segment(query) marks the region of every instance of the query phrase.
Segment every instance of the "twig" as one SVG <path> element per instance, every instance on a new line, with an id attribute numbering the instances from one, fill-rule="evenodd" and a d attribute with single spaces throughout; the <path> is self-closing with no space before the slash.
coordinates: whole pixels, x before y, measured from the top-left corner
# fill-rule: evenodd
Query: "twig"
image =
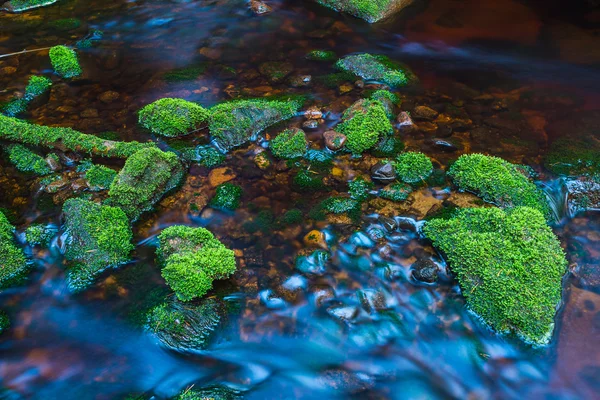
<path id="1" fill-rule="evenodd" d="M 19 52 L 17 52 L 5 54 L 0 55 L 0 58 L 5 58 L 11 56 L 23 54 L 27 53 L 34 52 L 51 49 L 53 46 L 49 47 L 42 48 L 27 50 L 25 49 Z"/>

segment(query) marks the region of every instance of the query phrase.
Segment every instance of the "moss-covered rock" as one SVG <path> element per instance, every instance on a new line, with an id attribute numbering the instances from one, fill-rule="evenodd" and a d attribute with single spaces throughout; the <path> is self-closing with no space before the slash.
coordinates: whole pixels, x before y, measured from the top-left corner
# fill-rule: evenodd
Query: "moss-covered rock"
<path id="1" fill-rule="evenodd" d="M 392 87 L 399 87 L 404 86 L 416 80 L 416 77 L 404 66 L 391 60 L 387 57 L 382 55 L 373 55 L 366 53 L 361 53 L 344 57 L 337 62 L 336 66 L 343 71 L 350 72 L 363 79 L 382 82 Z"/>
<path id="2" fill-rule="evenodd" d="M 281 159 L 290 159 L 299 158 L 303 156 L 307 150 L 308 144 L 305 133 L 301 129 L 295 128 L 285 130 L 272 140 L 270 144 L 270 148 L 274 156 Z"/>
<path id="3" fill-rule="evenodd" d="M 228 182 L 218 186 L 216 190 L 215 196 L 212 198 L 209 204 L 212 208 L 214 208 L 226 211 L 234 211 L 240 207 L 240 201 L 242 194 L 242 188 L 239 186 Z"/>
<path id="4" fill-rule="evenodd" d="M 225 155 L 221 153 L 215 148 L 211 146 L 197 146 L 195 149 L 193 161 L 195 161 L 199 164 L 208 168 L 212 168 L 217 166 L 221 164 L 225 161 Z"/>
<path id="5" fill-rule="evenodd" d="M 527 206 L 537 209 L 548 219 L 552 219 L 552 213 L 544 193 L 521 172 L 521 168 L 500 158 L 481 154 L 462 155 L 448 170 L 448 174 L 456 185 L 462 190 L 474 193 L 486 201 L 497 205 L 502 208 L 510 208 L 520 206 Z"/>
<path id="6" fill-rule="evenodd" d="M 281 121 L 291 118 L 299 111 L 301 104 L 298 100 L 275 100 L 253 99 L 251 100 L 243 100 L 228 102 L 217 105 L 210 109 L 211 114 L 209 121 L 210 132 L 214 140 L 224 149 L 228 150 L 246 143 L 263 130 Z"/>
<path id="7" fill-rule="evenodd" d="M 411 186 L 407 184 L 403 183 L 396 183 L 388 185 L 379 192 L 379 197 L 390 200 L 398 202 L 406 200 L 412 192 L 413 190 Z"/>
<path id="8" fill-rule="evenodd" d="M 393 164 L 398 179 L 406 183 L 413 184 L 425 181 L 433 172 L 433 165 L 429 157 L 422 153 L 418 152 L 406 152 L 399 155 Z"/>
<path id="9" fill-rule="evenodd" d="M 336 127 L 336 131 L 340 132 L 346 136 L 347 140 L 345 145 L 348 150 L 355 154 L 360 154 L 375 146 L 382 137 L 387 136 L 393 133 L 393 128 L 386 115 L 385 110 L 380 102 L 366 99 L 361 99 L 355 103 L 343 113 L 342 122 Z"/>
<path id="10" fill-rule="evenodd" d="M 63 45 L 51 47 L 49 54 L 51 63 L 56 73 L 63 78 L 71 78 L 79 76 L 82 72 L 77 55 L 75 51 Z"/>
<path id="11" fill-rule="evenodd" d="M 204 400 L 208 399 L 213 400 L 236 400 L 244 398 L 240 393 L 241 392 L 222 386 L 210 386 L 212 387 L 198 388 L 189 388 L 185 390 L 172 400 Z"/>
<path id="12" fill-rule="evenodd" d="M 132 221 L 137 220 L 143 212 L 149 211 L 167 192 L 178 186 L 185 174 L 182 165 L 175 153 L 164 152 L 156 148 L 149 148 L 138 151 L 128 158 L 124 166 L 110 186 L 109 195 L 109 204 L 120 207 Z"/>
<path id="13" fill-rule="evenodd" d="M 59 0 L 9 0 L 3 4 L 1 8 L 10 12 L 22 12 L 31 9 L 47 6 L 55 3 Z"/>
<path id="14" fill-rule="evenodd" d="M 414 0 L 315 0 L 320 4 L 340 12 L 344 12 L 365 20 L 370 23 L 374 23 L 390 16 L 411 4 Z"/>
<path id="15" fill-rule="evenodd" d="M 27 101 L 31 101 L 36 98 L 44 94 L 49 91 L 52 85 L 52 81 L 48 78 L 43 76 L 34 76 L 36 75 L 30 77 L 28 84 L 26 87 L 24 97 Z"/>
<path id="16" fill-rule="evenodd" d="M 18 144 L 6 146 L 6 151 L 9 157 L 9 161 L 15 166 L 17 170 L 24 172 L 29 172 L 41 176 L 50 174 L 53 172 L 45 159 L 26 147 Z"/>
<path id="17" fill-rule="evenodd" d="M 559 139 L 553 142 L 544 160 L 544 164 L 549 170 L 558 175 L 573 176 L 590 176 L 600 174 L 600 141 L 592 136 L 580 138 L 575 138 L 568 136 Z"/>
<path id="18" fill-rule="evenodd" d="M 35 224 L 28 227 L 25 232 L 25 238 L 28 243 L 32 246 L 47 246 L 53 238 L 57 232 L 57 229 L 52 227 L 41 224 Z"/>
<path id="19" fill-rule="evenodd" d="M 305 58 L 312 61 L 332 61 L 336 59 L 337 57 L 335 53 L 336 52 L 324 50 L 313 50 L 306 54 Z"/>
<path id="20" fill-rule="evenodd" d="M 130 260 L 130 254 L 134 247 L 131 242 L 133 236 L 127 216 L 120 208 L 102 205 L 81 199 L 68 199 L 63 206 L 63 210 L 65 222 L 64 227 L 67 238 L 65 242 L 65 258 L 72 263 L 67 270 L 68 287 L 75 292 L 79 292 L 90 286 L 98 275 L 108 268 L 116 267 Z"/>
<path id="21" fill-rule="evenodd" d="M 85 172 L 85 178 L 87 181 L 90 190 L 96 191 L 101 190 L 105 190 L 109 189 L 112 183 L 117 176 L 117 172 L 112 169 L 102 165 L 93 165 Z"/>
<path id="22" fill-rule="evenodd" d="M 528 342 L 544 344 L 550 340 L 554 325 L 554 316 L 561 299 L 561 281 L 568 265 L 558 240 L 547 225 L 544 216 L 538 210 L 528 207 L 517 207 L 507 211 L 494 208 L 460 209 L 449 219 L 438 218 L 428 221 L 423 230 L 424 235 L 432 240 L 433 244 L 447 256 L 452 270 L 456 275 L 469 308 L 484 319 L 491 327 L 500 332 L 514 332 Z"/>
<path id="23" fill-rule="evenodd" d="M 199 127 L 207 121 L 209 115 L 208 111 L 199 105 L 182 99 L 170 98 L 163 98 L 145 106 L 138 113 L 140 124 L 155 134 L 168 137 L 175 137 L 187 135 Z"/>
<path id="24" fill-rule="evenodd" d="M 13 282 L 21 278 L 27 271 L 29 267 L 23 251 L 16 245 L 14 234 L 14 228 L 7 219 L 4 213 L 0 212 L 0 258 L 2 262 L 0 265 L 0 288 L 9 286 Z"/>
<path id="25" fill-rule="evenodd" d="M 178 299 L 182 301 L 187 301 L 203 296 L 211 289 L 214 280 L 226 278 L 236 271 L 236 263 L 233 251 L 228 249 L 206 229 L 181 226 L 173 226 L 164 230 L 159 237 L 159 248 L 157 252 L 158 258 L 164 266 L 162 270 L 162 275 L 166 282 L 175 292 Z"/>
<path id="26" fill-rule="evenodd" d="M 349 190 L 348 192 L 351 198 L 357 201 L 362 202 L 366 201 L 370 195 L 370 191 L 374 186 L 372 182 L 368 181 L 362 177 L 357 177 L 349 183 Z"/>

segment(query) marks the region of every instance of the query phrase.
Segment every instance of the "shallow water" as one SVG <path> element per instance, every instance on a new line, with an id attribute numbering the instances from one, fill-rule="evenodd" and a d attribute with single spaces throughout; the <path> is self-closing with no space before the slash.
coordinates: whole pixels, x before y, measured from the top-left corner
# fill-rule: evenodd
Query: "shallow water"
<path id="1" fill-rule="evenodd" d="M 187 388 L 222 384 L 241 390 L 249 399 L 326 398 L 560 398 L 577 399 L 598 397 L 600 318 L 600 216 L 592 211 L 569 219 L 558 205 L 561 222 L 554 228 L 569 255 L 570 269 L 564 280 L 564 295 L 551 345 L 535 350 L 515 339 L 498 336 L 467 311 L 456 282 L 444 274 L 436 285 L 419 284 L 411 278 L 410 265 L 425 256 L 444 266 L 444 261 L 410 228 L 412 219 L 374 242 L 367 233 L 384 225 L 378 215 L 365 215 L 357 228 L 309 222 L 277 232 L 271 227 L 251 233 L 243 225 L 268 209 L 275 217 L 296 206 L 307 211 L 320 198 L 290 191 L 279 174 L 262 172 L 251 162 L 252 147 L 235 151 L 225 163 L 245 190 L 242 208 L 232 215 L 210 210 L 198 214 L 192 206 L 208 185 L 208 169 L 193 166 L 182 189 L 161 202 L 155 214 L 145 216 L 134 228 L 137 246 L 133 263 L 105 274 L 95 286 L 79 296 L 67 293 L 58 236 L 49 251 L 32 250 L 36 268 L 27 285 L 0 292 L 0 307 L 10 314 L 14 327 L 0 338 L 0 387 L 6 388 L 6 398 L 74 399 L 117 399 L 132 393 L 150 393 L 165 399 Z M 328 63 L 307 62 L 303 56 L 314 47 L 334 50 L 339 56 L 356 51 L 380 52 L 409 65 L 421 80 L 419 87 L 403 90 L 406 105 L 468 100 L 474 95 L 489 94 L 507 110 L 497 118 L 475 107 L 469 110 L 474 123 L 489 130 L 453 134 L 467 152 L 482 151 L 536 167 L 550 189 L 559 183 L 539 166 L 548 144 L 557 137 L 600 126 L 600 54 L 596 34 L 600 24 L 600 11 L 573 8 L 570 13 L 552 4 L 510 0 L 453 2 L 436 0 L 414 6 L 394 19 L 374 26 L 303 1 L 270 1 L 273 13 L 255 17 L 243 1 L 135 1 L 91 2 L 65 0 L 51 7 L 19 15 L 0 14 L 0 54 L 75 42 L 96 28 L 106 33 L 94 47 L 80 51 L 85 77 L 70 84 L 56 81 L 49 99 L 31 107 L 25 117 L 39 124 L 69 126 L 87 133 L 116 132 L 121 139 L 147 140 L 148 134 L 136 125 L 136 110 L 160 97 L 180 97 L 209 106 L 231 97 L 300 92 L 332 112 L 328 125 L 360 95 L 355 90 L 343 95 L 316 82 L 309 87 L 291 88 L 285 83 L 271 85 L 256 72 L 257 66 L 267 60 L 290 60 L 297 75 L 319 76 L 334 71 Z M 230 318 L 206 351 L 182 355 L 166 349 L 131 320 L 136 308 L 165 287 L 154 261 L 155 237 L 163 227 L 177 223 L 208 227 L 240 256 L 241 267 L 230 283 L 219 283 L 214 292 L 230 306 Z M 50 222 L 60 226 L 60 206 L 48 206 L 46 197 L 30 188 L 31 180 L 0 160 L 4 189 L 0 195 L 0 206 L 16 211 L 20 231 L 33 222 Z M 6 100 L 16 91 L 22 91 L 30 73 L 52 73 L 46 52 L 42 51 L 0 59 L 0 100 Z M 313 228 L 325 230 L 331 259 L 320 274 L 306 274 L 294 268 L 295 255 L 304 247 L 302 239 Z M 443 166 L 460 154 L 436 151 L 422 137 L 405 137 L 408 146 L 423 150 Z M 206 66 L 206 72 L 195 80 L 169 83 L 162 78 L 171 70 L 194 65 Z M 362 170 L 361 162 L 344 156 L 334 161 L 347 178 Z M 68 31 L 56 30 L 53 20 L 78 17 L 82 26 Z M 424 190 L 423 197 L 440 201 L 449 195 L 445 187 Z M 120 94 L 110 102 L 99 100 L 107 90 Z M 315 141 L 325 129 L 323 125 L 309 136 Z M 185 142 L 206 143 L 202 134 Z M 415 217 L 411 212 L 396 218 Z"/>

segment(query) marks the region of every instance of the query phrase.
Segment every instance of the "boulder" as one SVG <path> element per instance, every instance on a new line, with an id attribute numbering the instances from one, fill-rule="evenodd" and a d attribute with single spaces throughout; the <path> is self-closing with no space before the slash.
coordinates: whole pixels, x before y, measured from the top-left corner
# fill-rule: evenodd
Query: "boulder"
<path id="1" fill-rule="evenodd" d="M 340 12 L 345 12 L 365 20 L 370 23 L 376 22 L 386 18 L 400 11 L 411 4 L 414 0 L 317 0 L 318 3 Z"/>

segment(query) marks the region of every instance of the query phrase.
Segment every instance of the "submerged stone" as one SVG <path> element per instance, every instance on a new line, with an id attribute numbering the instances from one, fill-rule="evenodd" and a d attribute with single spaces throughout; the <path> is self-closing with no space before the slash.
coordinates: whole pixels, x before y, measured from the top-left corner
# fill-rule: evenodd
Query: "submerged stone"
<path id="1" fill-rule="evenodd" d="M 213 386 L 197 389 L 193 388 L 184 390 L 182 393 L 177 396 L 174 400 L 204 400 L 208 399 L 213 400 L 236 400 L 244 398 L 239 391 L 234 390 L 224 386 Z"/>
<path id="2" fill-rule="evenodd" d="M 14 235 L 14 228 L 7 219 L 4 213 L 0 212 L 0 258 L 2 262 L 0 265 L 0 288 L 8 286 L 14 281 L 17 280 L 27 272 L 28 268 L 28 263 L 22 250 L 17 247 Z"/>
<path id="3" fill-rule="evenodd" d="M 249 141 L 256 135 L 265 129 L 279 122 L 293 117 L 298 111 L 301 105 L 299 101 L 295 100 L 286 100 L 288 101 L 274 100 L 255 99 L 251 100 L 241 100 L 224 103 L 214 106 L 211 110 L 211 115 L 209 119 L 209 126 L 212 137 L 219 146 L 226 150 L 242 145 Z"/>
<path id="4" fill-rule="evenodd" d="M 77 55 L 75 51 L 63 45 L 55 46 L 50 49 L 49 54 L 52 65 L 56 73 L 63 78 L 73 78 L 79 76 L 82 72 Z"/>
<path id="5" fill-rule="evenodd" d="M 270 148 L 274 156 L 280 159 L 293 159 L 302 157 L 307 150 L 308 144 L 304 131 L 297 128 L 293 128 L 285 130 L 272 140 L 270 144 Z"/>
<path id="6" fill-rule="evenodd" d="M 380 102 L 366 99 L 361 99 L 355 103 L 345 111 L 342 117 L 342 122 L 336 127 L 336 131 L 340 132 L 346 136 L 346 148 L 355 154 L 360 154 L 376 145 L 381 137 L 393 134 L 393 128 L 387 117 L 385 110 Z"/>
<path id="7" fill-rule="evenodd" d="M 554 316 L 561 299 L 562 278 L 566 271 L 567 260 L 558 240 L 546 223 L 544 215 L 532 207 L 517 207 L 507 211 L 496 208 L 475 208 L 458 210 L 452 217 L 432 219 L 423 227 L 423 234 L 433 242 L 434 246 L 445 254 L 452 270 L 456 275 L 469 308 L 478 315 L 494 329 L 502 333 L 513 332 L 530 343 L 545 344 L 549 342 L 554 326 Z"/>
<path id="8" fill-rule="evenodd" d="M 340 12 L 344 12 L 363 19 L 369 23 L 373 23 L 389 17 L 395 13 L 412 4 L 413 0 L 317 0 L 318 3 Z"/>
<path id="9" fill-rule="evenodd" d="M 565 184 L 567 192 L 567 204 L 569 215 L 573 216 L 580 212 L 591 210 L 600 210 L 600 178 L 596 177 L 580 177 L 582 178 L 566 180 Z"/>
<path id="10" fill-rule="evenodd" d="M 120 207 L 132 221 L 137 220 L 143 212 L 148 211 L 169 191 L 176 187 L 182 180 L 184 173 L 182 165 L 174 153 L 164 152 L 156 148 L 149 148 L 138 151 L 128 158 L 124 166 L 110 186 L 109 195 L 109 204 Z"/>
<path id="11" fill-rule="evenodd" d="M 340 69 L 352 73 L 363 79 L 382 82 L 392 87 L 398 87 L 406 85 L 417 79 L 407 68 L 383 55 L 373 55 L 366 53 L 361 53 L 347 56 L 339 60 L 335 65 Z"/>
<path id="12" fill-rule="evenodd" d="M 6 2 L 2 5 L 2 9 L 7 11 L 16 13 L 26 11 L 32 9 L 46 6 L 51 5 L 57 2 L 59 0 L 11 0 Z"/>
<path id="13" fill-rule="evenodd" d="M 79 292 L 90 286 L 98 275 L 108 268 L 116 267 L 130 260 L 130 254 L 134 247 L 131 242 L 133 236 L 127 216 L 120 208 L 102 205 L 81 199 L 68 199 L 63 206 L 63 210 L 65 221 L 64 229 L 66 234 L 65 247 L 65 258 L 72 263 L 67 270 L 68 287 L 75 292 Z"/>

